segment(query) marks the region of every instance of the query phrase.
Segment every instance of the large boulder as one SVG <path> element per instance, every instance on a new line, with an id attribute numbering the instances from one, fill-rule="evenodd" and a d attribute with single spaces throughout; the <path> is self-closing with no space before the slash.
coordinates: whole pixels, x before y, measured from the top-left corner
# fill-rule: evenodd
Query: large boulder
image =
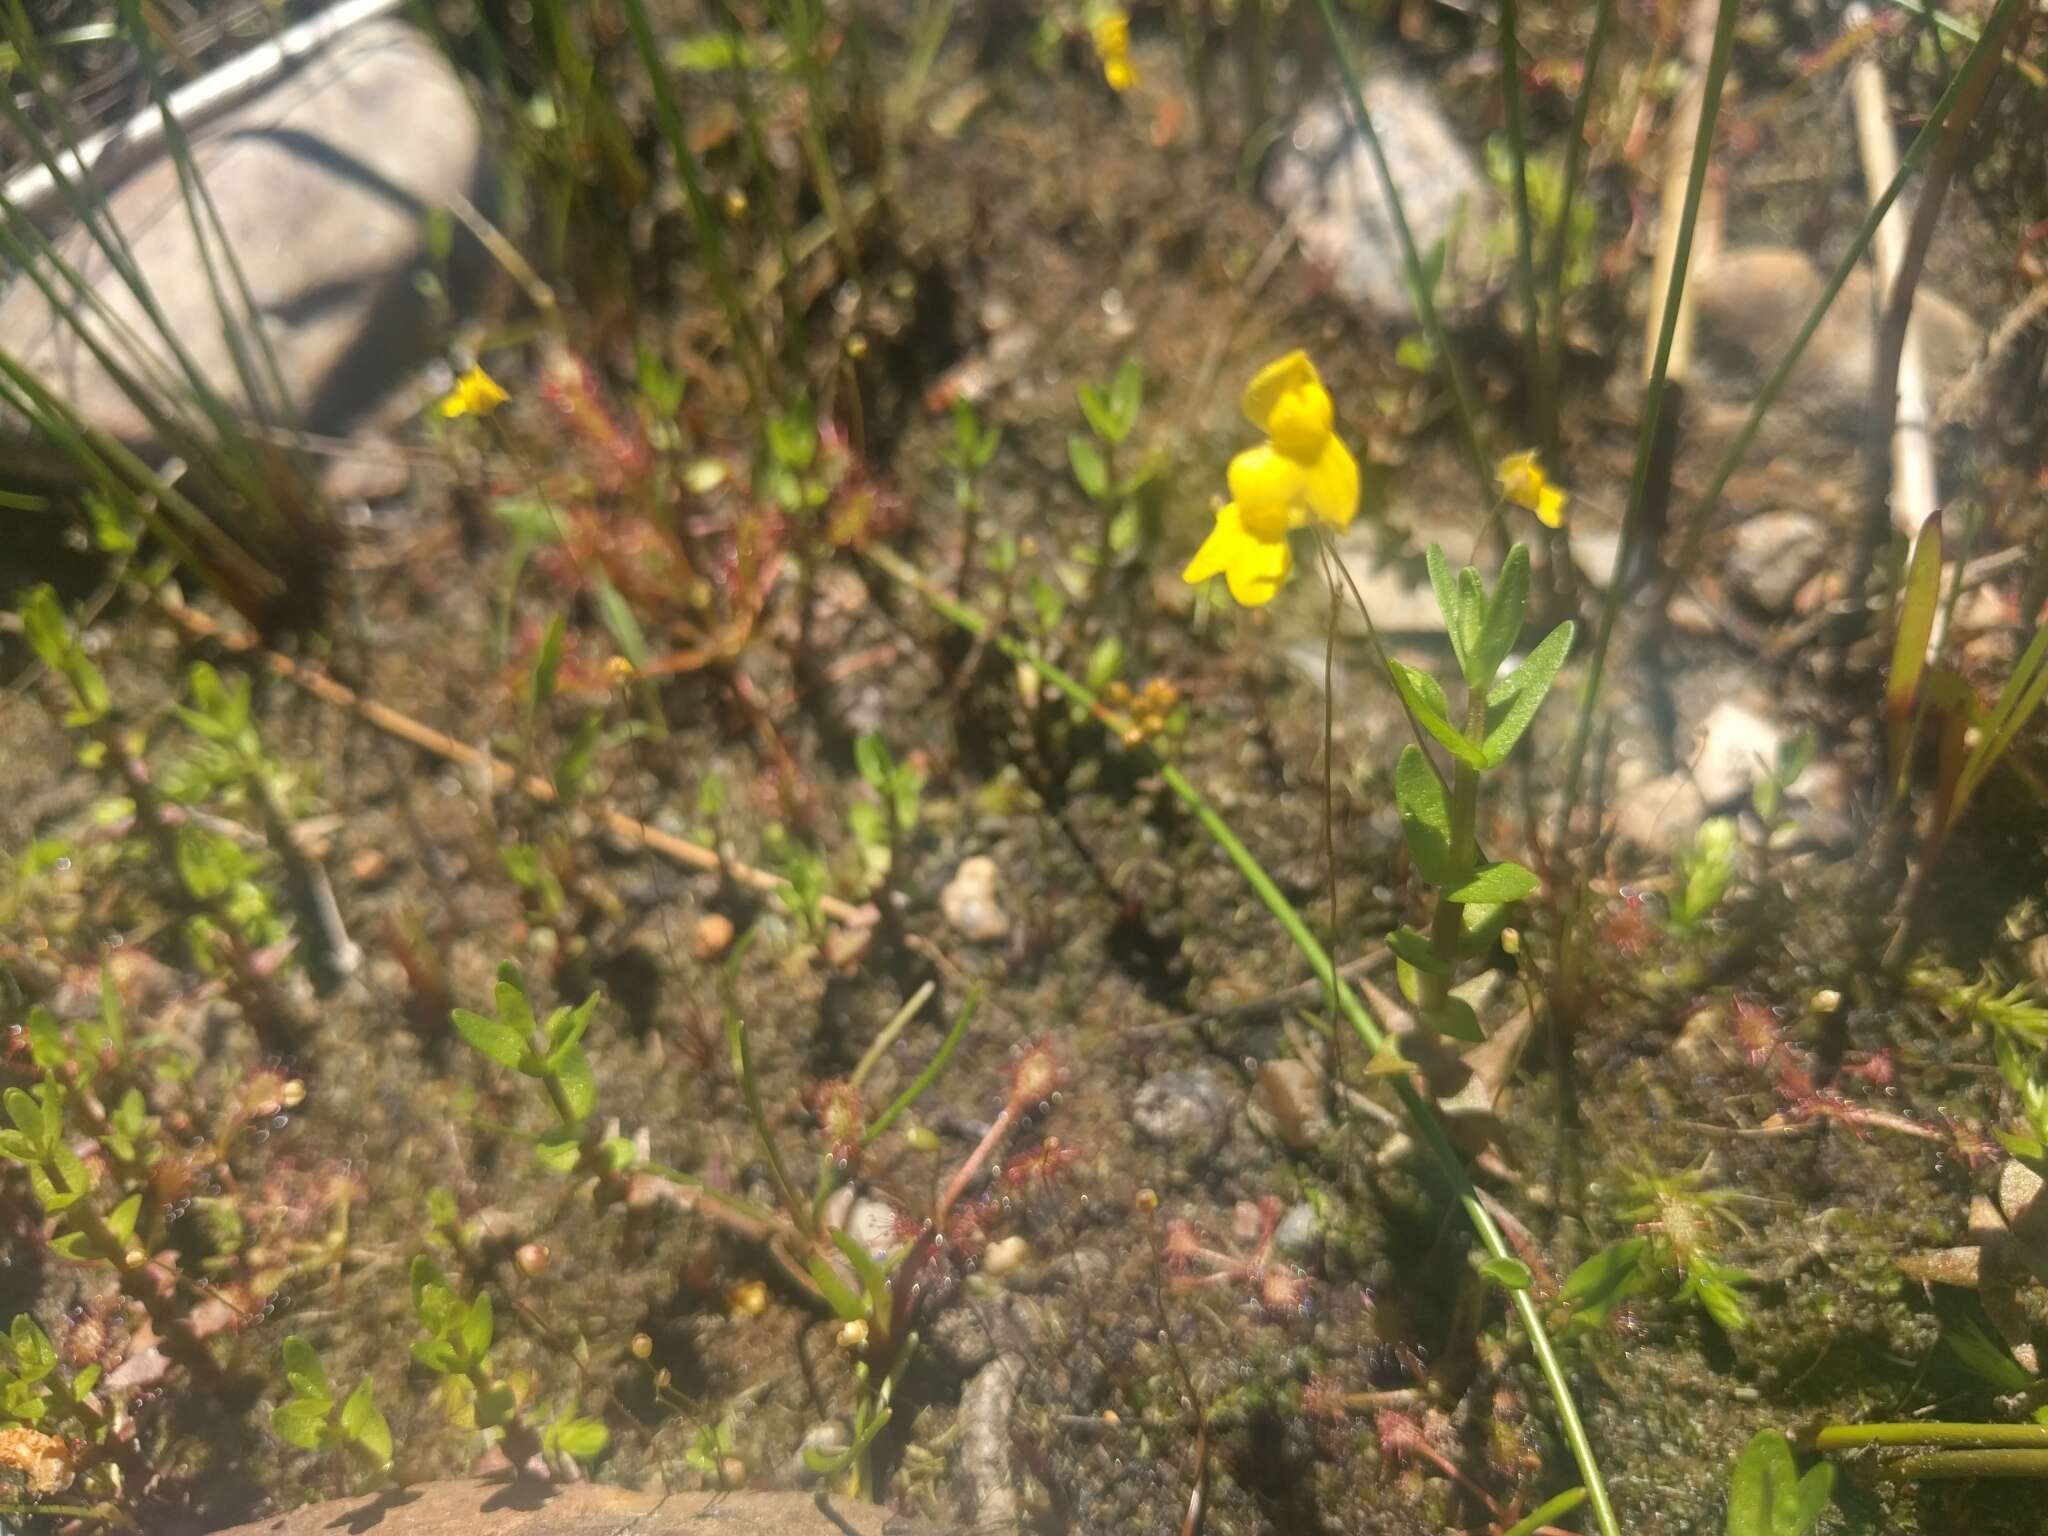
<path id="1" fill-rule="evenodd" d="M 428 221 L 458 194 L 481 203 L 486 173 L 482 126 L 459 77 L 426 37 L 400 22 L 365 24 L 333 40 L 256 95 L 192 130 L 193 157 L 249 287 L 293 410 L 282 415 L 318 433 L 342 430 L 420 358 L 429 332 L 417 277 L 429 259 Z M 163 319 L 159 326 L 86 229 L 74 226 L 56 235 L 57 248 L 111 313 L 86 322 L 103 343 L 128 331 L 162 359 L 169 331 L 217 394 L 239 413 L 255 416 L 204 259 L 219 248 L 210 221 L 189 217 L 174 160 L 162 152 L 131 171 L 105 194 L 105 215 L 123 234 Z M 0 336 L 8 348 L 92 423 L 130 444 L 147 444 L 156 436 L 149 421 L 32 279 L 22 275 L 0 300 Z M 106 349 L 132 372 L 131 350 L 114 341 Z M 233 278 L 215 253 L 215 267 L 232 295 Z"/>

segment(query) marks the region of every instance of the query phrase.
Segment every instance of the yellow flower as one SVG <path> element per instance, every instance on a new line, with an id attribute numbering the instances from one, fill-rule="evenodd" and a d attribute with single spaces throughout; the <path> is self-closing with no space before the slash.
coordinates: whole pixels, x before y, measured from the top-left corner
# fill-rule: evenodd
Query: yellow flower
<path id="1" fill-rule="evenodd" d="M 1315 523 L 1341 529 L 1353 521 L 1359 501 L 1359 469 L 1350 452 L 1334 433 L 1334 405 L 1307 353 L 1297 350 L 1260 370 L 1247 387 L 1242 404 L 1246 417 L 1266 434 L 1266 443 L 1235 455 L 1227 471 L 1232 500 L 1217 511 L 1216 526 L 1183 573 L 1190 585 L 1222 574 L 1234 599 L 1246 607 L 1264 604 L 1276 594 L 1292 567 L 1288 531 Z"/>
<path id="2" fill-rule="evenodd" d="M 1538 462 L 1536 453 L 1532 450 L 1508 455 L 1497 465 L 1496 478 L 1506 499 L 1532 512 L 1542 523 L 1551 528 L 1560 528 L 1564 523 L 1568 494 L 1550 483 Z"/>
<path id="3" fill-rule="evenodd" d="M 454 386 L 440 403 L 441 415 L 451 419 L 466 415 L 486 416 L 510 398 L 504 389 L 480 365 L 473 367 L 457 379 Z"/>
<path id="4" fill-rule="evenodd" d="M 1121 8 L 1112 6 L 1100 11 L 1090 23 L 1091 38 L 1101 63 L 1106 83 L 1116 92 L 1125 93 L 1136 83 L 1136 75 L 1130 59 L 1128 16 Z"/>

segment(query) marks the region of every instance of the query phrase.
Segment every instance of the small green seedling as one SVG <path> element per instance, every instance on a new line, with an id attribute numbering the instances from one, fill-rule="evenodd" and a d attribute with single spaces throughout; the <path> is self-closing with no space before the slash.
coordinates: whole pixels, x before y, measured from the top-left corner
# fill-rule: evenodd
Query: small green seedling
<path id="1" fill-rule="evenodd" d="M 1099 510 L 1101 518 L 1096 546 L 1087 556 L 1094 564 L 1098 582 L 1111 561 L 1136 547 L 1142 530 L 1137 497 L 1150 475 L 1147 470 L 1119 477 L 1115 457 L 1134 431 L 1143 404 L 1143 371 L 1136 358 L 1124 360 L 1106 388 L 1083 384 L 1076 393 L 1089 433 L 1068 435 L 1069 462 L 1077 485 Z"/>
<path id="2" fill-rule="evenodd" d="M 1802 1536 L 1816 1525 L 1831 1501 L 1836 1469 L 1825 1461 L 1800 1476 L 1787 1438 L 1776 1430 L 1763 1430 L 1751 1439 L 1738 1458 L 1732 1473 L 1725 1536 Z"/>
<path id="3" fill-rule="evenodd" d="M 376 1405 L 372 1380 L 366 1374 L 345 1401 L 337 1402 L 316 1350 L 303 1336 L 289 1335 L 282 1343 L 283 1366 L 290 1395 L 272 1410 L 272 1428 L 286 1442 L 304 1450 L 354 1453 L 377 1475 L 389 1471 L 393 1458 L 393 1438 L 387 1419 Z"/>
<path id="4" fill-rule="evenodd" d="M 1453 577 L 1440 547 L 1428 550 L 1428 569 L 1467 694 L 1461 724 L 1453 724 L 1450 699 L 1432 675 L 1389 658 L 1387 667 L 1419 740 L 1403 750 L 1396 772 L 1396 797 L 1405 841 L 1420 877 L 1437 890 L 1435 913 L 1428 932 L 1405 926 L 1391 936 L 1401 987 L 1427 1026 L 1456 1039 L 1477 1040 L 1481 1034 L 1471 1007 L 1451 992 L 1456 965 L 1489 949 L 1510 905 L 1535 893 L 1542 883 L 1531 870 L 1510 861 L 1481 861 L 1475 837 L 1482 775 L 1503 765 L 1534 718 L 1569 653 L 1574 631 L 1570 620 L 1559 625 L 1505 678 L 1497 677 L 1521 635 L 1528 598 L 1529 554 L 1519 544 L 1510 551 L 1491 595 L 1471 566 Z M 1454 775 L 1448 789 L 1420 743 L 1431 739 L 1451 754 Z"/>
<path id="5" fill-rule="evenodd" d="M 848 809 L 848 827 L 860 845 L 871 889 L 881 890 L 894 879 L 907 839 L 916 831 L 920 818 L 920 801 L 928 777 L 914 765 L 897 763 L 880 734 L 868 733 L 855 742 L 855 761 L 862 778 L 876 799 L 857 801 Z"/>
<path id="6" fill-rule="evenodd" d="M 102 1371 L 97 1363 L 82 1367 L 67 1379 L 58 1372 L 59 1359 L 50 1339 L 32 1317 L 22 1313 L 13 1319 L 6 1338 L 15 1365 L 12 1371 L 0 1370 L 0 1424 L 28 1426 L 69 1422 L 96 1440 L 103 1438 L 107 1426 L 92 1405 L 92 1394 Z"/>
<path id="7" fill-rule="evenodd" d="M 543 1024 L 537 1021 L 517 967 L 509 962 L 500 965 L 495 991 L 496 1016 L 489 1017 L 464 1009 L 452 1010 L 451 1020 L 458 1033 L 487 1059 L 541 1084 L 557 1123 L 536 1138 L 536 1160 L 553 1172 L 616 1179 L 636 1158 L 632 1142 L 622 1138 L 593 1135 L 590 1118 L 596 1103 L 596 1079 L 581 1044 L 602 994 L 593 993 L 577 1007 L 557 1006 Z"/>
<path id="8" fill-rule="evenodd" d="M 1732 817 L 1712 817 L 1700 825 L 1689 848 L 1678 857 L 1679 880 L 1669 905 L 1669 927 L 1684 936 L 1696 933 L 1716 911 L 1734 878 L 1739 844 L 1736 823 Z"/>

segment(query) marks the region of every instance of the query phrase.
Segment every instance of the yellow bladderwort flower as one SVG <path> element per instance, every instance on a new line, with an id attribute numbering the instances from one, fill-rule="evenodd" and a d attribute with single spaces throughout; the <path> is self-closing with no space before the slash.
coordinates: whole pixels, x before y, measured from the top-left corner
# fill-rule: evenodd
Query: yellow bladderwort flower
<path id="1" fill-rule="evenodd" d="M 1128 15 L 1121 7 L 1111 6 L 1098 11 L 1090 22 L 1090 33 L 1107 85 L 1120 94 L 1128 91 L 1136 82 L 1136 75 L 1130 59 Z"/>
<path id="2" fill-rule="evenodd" d="M 1501 460 L 1496 470 L 1496 479 L 1506 499 L 1530 511 L 1545 525 L 1554 529 L 1564 525 L 1568 494 L 1550 483 L 1539 463 L 1535 452 L 1531 450 L 1509 455 Z"/>
<path id="3" fill-rule="evenodd" d="M 1247 387 L 1241 404 L 1247 418 L 1267 435 L 1266 443 L 1238 454 L 1227 468 L 1232 500 L 1217 511 L 1216 526 L 1183 573 L 1190 585 L 1222 574 L 1234 599 L 1246 607 L 1265 604 L 1276 594 L 1292 567 L 1288 531 L 1314 523 L 1342 530 L 1352 521 L 1358 507 L 1360 482 L 1357 462 L 1333 431 L 1334 405 L 1307 353 L 1297 350 L 1262 368 Z"/>
<path id="4" fill-rule="evenodd" d="M 479 365 L 471 368 L 457 379 L 454 386 L 440 403 L 441 415 L 451 419 L 466 415 L 487 416 L 510 398 L 505 390 Z"/>

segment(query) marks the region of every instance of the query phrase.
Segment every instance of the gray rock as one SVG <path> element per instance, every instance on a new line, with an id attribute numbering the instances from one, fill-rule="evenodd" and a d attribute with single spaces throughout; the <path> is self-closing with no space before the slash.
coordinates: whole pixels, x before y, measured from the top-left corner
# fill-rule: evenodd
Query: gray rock
<path id="1" fill-rule="evenodd" d="M 1683 772 L 1652 776 L 1640 770 L 1631 776 L 1625 773 L 1618 784 L 1614 805 L 1614 831 L 1618 839 L 1650 854 L 1669 857 L 1685 847 L 1707 815 L 1707 802 L 1691 776 Z"/>
<path id="2" fill-rule="evenodd" d="M 1383 321 L 1411 324 L 1412 308 L 1392 219 L 1366 144 L 1351 128 L 1347 107 L 1334 95 L 1307 106 L 1272 156 L 1262 178 L 1262 194 L 1282 217 L 1290 219 L 1307 260 L 1328 271 L 1339 294 Z M 1473 155 L 1457 137 L 1424 86 L 1397 73 L 1373 71 L 1364 82 L 1364 95 L 1418 250 L 1426 256 L 1440 241 L 1451 240 L 1440 302 L 1470 286 L 1483 268 L 1483 231 L 1492 214 L 1492 192 Z"/>
<path id="3" fill-rule="evenodd" d="M 1389 635 L 1442 635 L 1446 628 L 1420 553 L 1408 558 L 1383 555 L 1377 547 L 1383 537 L 1378 529 L 1366 526 L 1362 525 L 1336 539 L 1336 552 L 1379 632 Z M 1345 585 L 1339 615 L 1342 633 L 1363 635 L 1366 630 L 1350 585 Z M 1328 599 L 1324 583 L 1314 580 L 1301 582 L 1302 591 L 1319 612 L 1326 610 Z M 1417 541 L 1417 550 L 1427 541 Z"/>
<path id="4" fill-rule="evenodd" d="M 1323 1236 L 1322 1222 L 1314 1207 L 1305 1201 L 1291 1206 L 1283 1215 L 1274 1233 L 1274 1246 L 1277 1253 L 1295 1264 L 1306 1264 L 1313 1259 L 1321 1247 Z"/>
<path id="5" fill-rule="evenodd" d="M 1768 512 L 1748 519 L 1738 526 L 1724 566 L 1732 587 L 1766 612 L 1781 614 L 1790 610 L 1795 596 L 1820 567 L 1828 552 L 1829 534 L 1820 522 L 1802 512 Z"/>
<path id="6" fill-rule="evenodd" d="M 456 73 L 422 34 L 396 21 L 359 27 L 193 135 L 194 158 L 246 279 L 298 420 L 311 430 L 335 433 L 361 414 L 422 356 L 426 309 L 413 279 L 428 263 L 428 219 L 458 194 L 481 201 L 485 174 L 482 129 Z M 213 226 L 201 216 L 204 246 L 185 209 L 174 161 L 159 155 L 124 177 L 105 198 L 106 216 L 124 235 L 166 324 L 159 329 L 83 228 L 58 234 L 57 247 L 120 323 L 89 319 L 94 335 L 107 339 L 130 327 L 161 360 L 170 358 L 163 331 L 173 334 L 211 387 L 241 415 L 289 415 L 251 405 L 207 275 L 207 252 L 220 264 Z M 94 424 L 126 442 L 148 444 L 154 427 L 26 275 L 0 299 L 0 331 L 18 357 Z M 114 341 L 107 348 L 126 366 L 134 354 Z"/>
<path id="7" fill-rule="evenodd" d="M 994 943 L 1009 932 L 1010 920 L 1000 902 L 1000 869 L 992 858 L 977 855 L 963 861 L 940 895 L 941 912 L 955 931 L 972 943 Z"/>
<path id="8" fill-rule="evenodd" d="M 1309 1151 L 1331 1130 L 1331 1121 L 1324 1106 L 1320 1080 L 1305 1063 L 1292 1059 L 1277 1059 L 1261 1064 L 1248 1108 L 1250 1118 L 1257 1129 L 1295 1151 Z"/>
<path id="9" fill-rule="evenodd" d="M 777 1481 L 792 1487 L 811 1487 L 820 1481 L 820 1475 L 811 1469 L 804 1456 L 807 1450 L 823 1457 L 835 1456 L 851 1445 L 851 1435 L 847 1425 L 834 1420 L 815 1424 L 805 1432 L 798 1448 L 782 1465 L 777 1473 Z"/>
<path id="10" fill-rule="evenodd" d="M 997 1532 L 1016 1529 L 1020 1514 L 1011 1462 L 1011 1429 L 1024 1370 L 1022 1359 L 1006 1354 L 983 1366 L 964 1388 L 957 1416 L 961 1436 L 956 1465 L 960 1498 L 968 1520 L 977 1531 Z"/>
<path id="11" fill-rule="evenodd" d="M 1708 809 L 1724 809 L 1744 797 L 1758 778 L 1772 766 L 1789 734 L 1784 727 L 1744 702 L 1726 698 L 1714 706 L 1699 729 L 1696 747 L 1690 758 L 1693 779 Z"/>
<path id="12" fill-rule="evenodd" d="M 1215 1073 L 1204 1067 L 1165 1073 L 1146 1082 L 1134 1095 L 1131 1106 L 1132 1120 L 1140 1135 L 1190 1163 L 1206 1159 L 1216 1153 L 1228 1131 L 1234 1095 Z"/>
<path id="13" fill-rule="evenodd" d="M 1694 277 L 1687 290 L 1696 307 L 1702 356 L 1746 400 L 1778 364 L 1825 286 L 1825 276 L 1804 252 L 1786 247 L 1758 246 L 1726 250 Z M 1796 411 L 1852 426 L 1868 411 L 1874 349 L 1873 302 L 1869 271 L 1860 267 L 1851 273 L 1795 368 L 1783 400 Z M 1914 313 L 1929 377 L 1937 385 L 1962 373 L 1982 350 L 1982 330 L 1958 305 L 1923 285 L 1916 290 Z"/>
<path id="14" fill-rule="evenodd" d="M 965 1295 L 936 1314 L 924 1326 L 921 1336 L 929 1342 L 937 1356 L 962 1377 L 970 1376 L 999 1355 L 1026 1352 L 1036 1339 L 1030 1312 L 1022 1301 L 1004 1293 L 987 1299 Z"/>

